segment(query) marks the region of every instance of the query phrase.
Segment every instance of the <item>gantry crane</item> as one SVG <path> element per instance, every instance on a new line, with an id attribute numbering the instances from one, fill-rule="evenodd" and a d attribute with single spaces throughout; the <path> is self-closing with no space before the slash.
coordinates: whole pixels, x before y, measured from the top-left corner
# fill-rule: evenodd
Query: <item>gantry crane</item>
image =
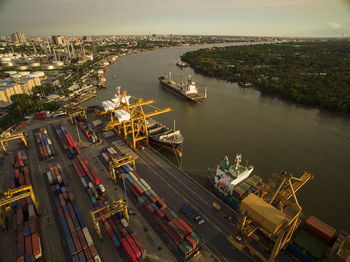
<path id="1" fill-rule="evenodd" d="M 3 228 L 6 229 L 7 227 L 7 220 L 5 215 L 5 211 L 10 211 L 11 209 L 11 203 L 12 203 L 25 197 L 30 196 L 37 212 L 39 216 L 41 214 L 39 204 L 35 196 L 33 189 L 31 185 L 27 185 L 29 186 L 24 186 L 12 189 L 10 189 L 6 192 L 0 193 L 0 222 Z M 5 210 L 2 209 L 5 208 Z"/>
<path id="2" fill-rule="evenodd" d="M 108 218 L 119 212 L 123 212 L 124 217 L 129 223 L 129 218 L 127 208 L 127 206 L 122 199 L 118 200 L 114 200 L 109 203 L 105 206 L 97 209 L 90 212 L 92 217 L 93 222 L 96 232 L 100 239 L 102 239 L 102 235 L 99 223 L 100 221 Z M 99 216 L 99 211 L 100 213 L 101 211 L 105 214 Z"/>
<path id="3" fill-rule="evenodd" d="M 102 115 L 109 114 L 109 121 L 106 125 L 104 129 L 105 131 L 110 130 L 114 130 L 118 136 L 122 137 L 129 145 L 132 149 L 137 150 L 136 145 L 138 141 L 145 140 L 146 145 L 150 144 L 149 143 L 148 132 L 146 119 L 153 116 L 172 111 L 173 110 L 169 107 L 162 109 L 156 107 L 151 105 L 154 101 L 152 100 L 144 101 L 140 98 L 135 98 L 135 103 L 130 105 L 125 101 L 129 101 L 126 99 L 127 95 L 125 91 L 120 95 L 119 104 L 112 110 L 106 112 L 102 111 L 97 111 L 96 114 L 97 116 Z M 114 113 L 119 110 L 125 110 L 130 116 L 130 120 L 120 122 L 115 118 Z M 143 106 L 147 106 L 155 111 L 149 112 L 145 112 Z M 131 143 L 128 139 L 129 134 L 131 134 Z"/>
<path id="4" fill-rule="evenodd" d="M 109 168 L 111 177 L 114 182 L 117 183 L 116 173 L 115 169 L 127 164 L 131 164 L 135 170 L 135 159 L 130 155 L 128 155 L 128 156 L 116 159 L 112 159 L 109 164 Z"/>
<path id="5" fill-rule="evenodd" d="M 8 142 L 12 140 L 19 139 L 23 142 L 26 147 L 27 147 L 27 141 L 25 136 L 24 133 L 16 133 L 12 134 L 6 130 L 0 136 L 0 142 L 4 152 L 7 153 Z"/>
<path id="6" fill-rule="evenodd" d="M 299 178 L 294 177 L 287 172 L 283 172 L 279 175 L 274 175 L 274 179 L 262 187 L 257 194 L 251 193 L 241 201 L 239 217 L 236 230 L 226 238 L 240 251 L 247 247 L 251 253 L 255 255 L 260 259 L 265 262 L 274 260 L 280 250 L 289 242 L 296 227 L 297 222 L 301 214 L 302 210 L 295 193 L 308 181 L 314 178 L 312 174 L 306 172 Z M 262 246 L 269 256 L 267 257 L 257 249 L 257 245 Z M 294 215 L 288 218 L 284 212 L 285 208 Z"/>
<path id="7" fill-rule="evenodd" d="M 66 108 L 66 111 L 68 118 L 73 125 L 74 123 L 74 117 L 78 115 L 79 115 L 86 120 L 87 120 L 86 109 L 81 107 L 82 106 L 71 106 Z"/>

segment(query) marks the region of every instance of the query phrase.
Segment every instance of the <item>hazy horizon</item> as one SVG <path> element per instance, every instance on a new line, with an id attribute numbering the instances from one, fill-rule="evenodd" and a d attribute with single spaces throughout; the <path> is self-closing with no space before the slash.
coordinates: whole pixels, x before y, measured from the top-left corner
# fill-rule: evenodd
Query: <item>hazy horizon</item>
<path id="1" fill-rule="evenodd" d="M 298 37 L 350 37 L 350 0 L 344 0 L 221 0 L 217 1 L 205 0 L 151 0 L 147 1 L 137 0 L 132 1 L 122 0 L 17 0 L 0 0 L 0 34 L 9 34 L 15 32 L 22 32 L 29 36 L 43 36 L 55 34 L 74 36 L 91 35 L 140 35 L 155 34 L 166 35 L 170 34 L 179 35 L 212 35 L 235 36 Z"/>

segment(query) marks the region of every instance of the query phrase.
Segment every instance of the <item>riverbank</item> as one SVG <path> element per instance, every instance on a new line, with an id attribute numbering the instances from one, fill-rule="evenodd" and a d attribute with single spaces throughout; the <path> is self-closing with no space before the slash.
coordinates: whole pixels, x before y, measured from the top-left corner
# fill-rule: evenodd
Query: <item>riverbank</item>
<path id="1" fill-rule="evenodd" d="M 297 176 L 304 171 L 310 171 L 316 178 L 305 186 L 298 194 L 305 215 L 312 214 L 336 228 L 340 228 L 350 231 L 346 212 L 350 207 L 350 200 L 347 195 L 349 162 L 347 157 L 350 153 L 350 121 L 348 117 L 298 105 L 294 103 L 289 103 L 271 96 L 265 96 L 253 88 L 240 88 L 237 84 L 197 74 L 190 68 L 180 69 L 175 65 L 180 56 L 189 51 L 194 51 L 201 48 L 210 48 L 214 45 L 204 45 L 206 46 L 167 48 L 133 54 L 120 58 L 105 74 L 109 87 L 99 91 L 98 96 L 84 103 L 85 106 L 98 104 L 109 99 L 116 93 L 115 87 L 120 86 L 130 94 L 136 97 L 141 97 L 145 100 L 154 99 L 157 107 L 172 107 L 175 111 L 155 117 L 157 120 L 170 128 L 176 119 L 176 127 L 184 136 L 183 169 L 204 186 L 207 184 L 208 167 L 215 168 L 223 156 L 228 155 L 231 160 L 238 153 L 242 153 L 244 159 L 254 166 L 255 173 L 267 181 L 273 173 L 278 173 L 283 169 Z M 191 75 L 194 81 L 208 86 L 208 99 L 202 104 L 191 104 L 162 89 L 159 85 L 158 76 L 165 71 L 171 71 L 175 77 Z M 322 209 L 315 203 L 322 203 Z M 119 75 L 115 80 L 113 74 Z"/>
<path id="2" fill-rule="evenodd" d="M 341 112 L 350 112 L 350 77 L 347 71 L 350 64 L 350 49 L 348 41 L 341 40 L 337 41 L 333 40 L 324 42 L 309 42 L 243 46 L 234 46 L 199 50 L 185 53 L 181 58 L 191 66 L 197 73 L 231 82 L 236 82 L 245 87 L 254 87 L 263 93 L 272 95 L 305 105 Z"/>

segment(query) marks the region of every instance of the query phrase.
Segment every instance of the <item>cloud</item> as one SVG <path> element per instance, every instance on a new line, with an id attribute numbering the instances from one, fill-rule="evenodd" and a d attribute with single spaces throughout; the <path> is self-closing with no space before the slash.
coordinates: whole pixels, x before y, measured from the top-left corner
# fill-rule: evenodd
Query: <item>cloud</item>
<path id="1" fill-rule="evenodd" d="M 335 22 L 329 22 L 328 24 L 331 28 L 337 30 L 335 29 L 339 29 L 343 27 L 343 25 L 341 24 L 339 24 Z"/>

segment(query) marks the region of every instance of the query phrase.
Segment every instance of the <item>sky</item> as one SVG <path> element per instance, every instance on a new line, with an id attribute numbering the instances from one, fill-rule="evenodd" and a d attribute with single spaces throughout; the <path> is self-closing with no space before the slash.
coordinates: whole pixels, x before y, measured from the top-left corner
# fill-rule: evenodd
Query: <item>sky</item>
<path id="1" fill-rule="evenodd" d="M 0 34 L 9 34 L 13 32 L 20 32 L 34 36 L 59 34 L 68 36 L 77 35 L 123 35 L 146 34 L 186 34 L 219 35 L 306 37 L 350 37 L 350 0 L 0 0 Z"/>

